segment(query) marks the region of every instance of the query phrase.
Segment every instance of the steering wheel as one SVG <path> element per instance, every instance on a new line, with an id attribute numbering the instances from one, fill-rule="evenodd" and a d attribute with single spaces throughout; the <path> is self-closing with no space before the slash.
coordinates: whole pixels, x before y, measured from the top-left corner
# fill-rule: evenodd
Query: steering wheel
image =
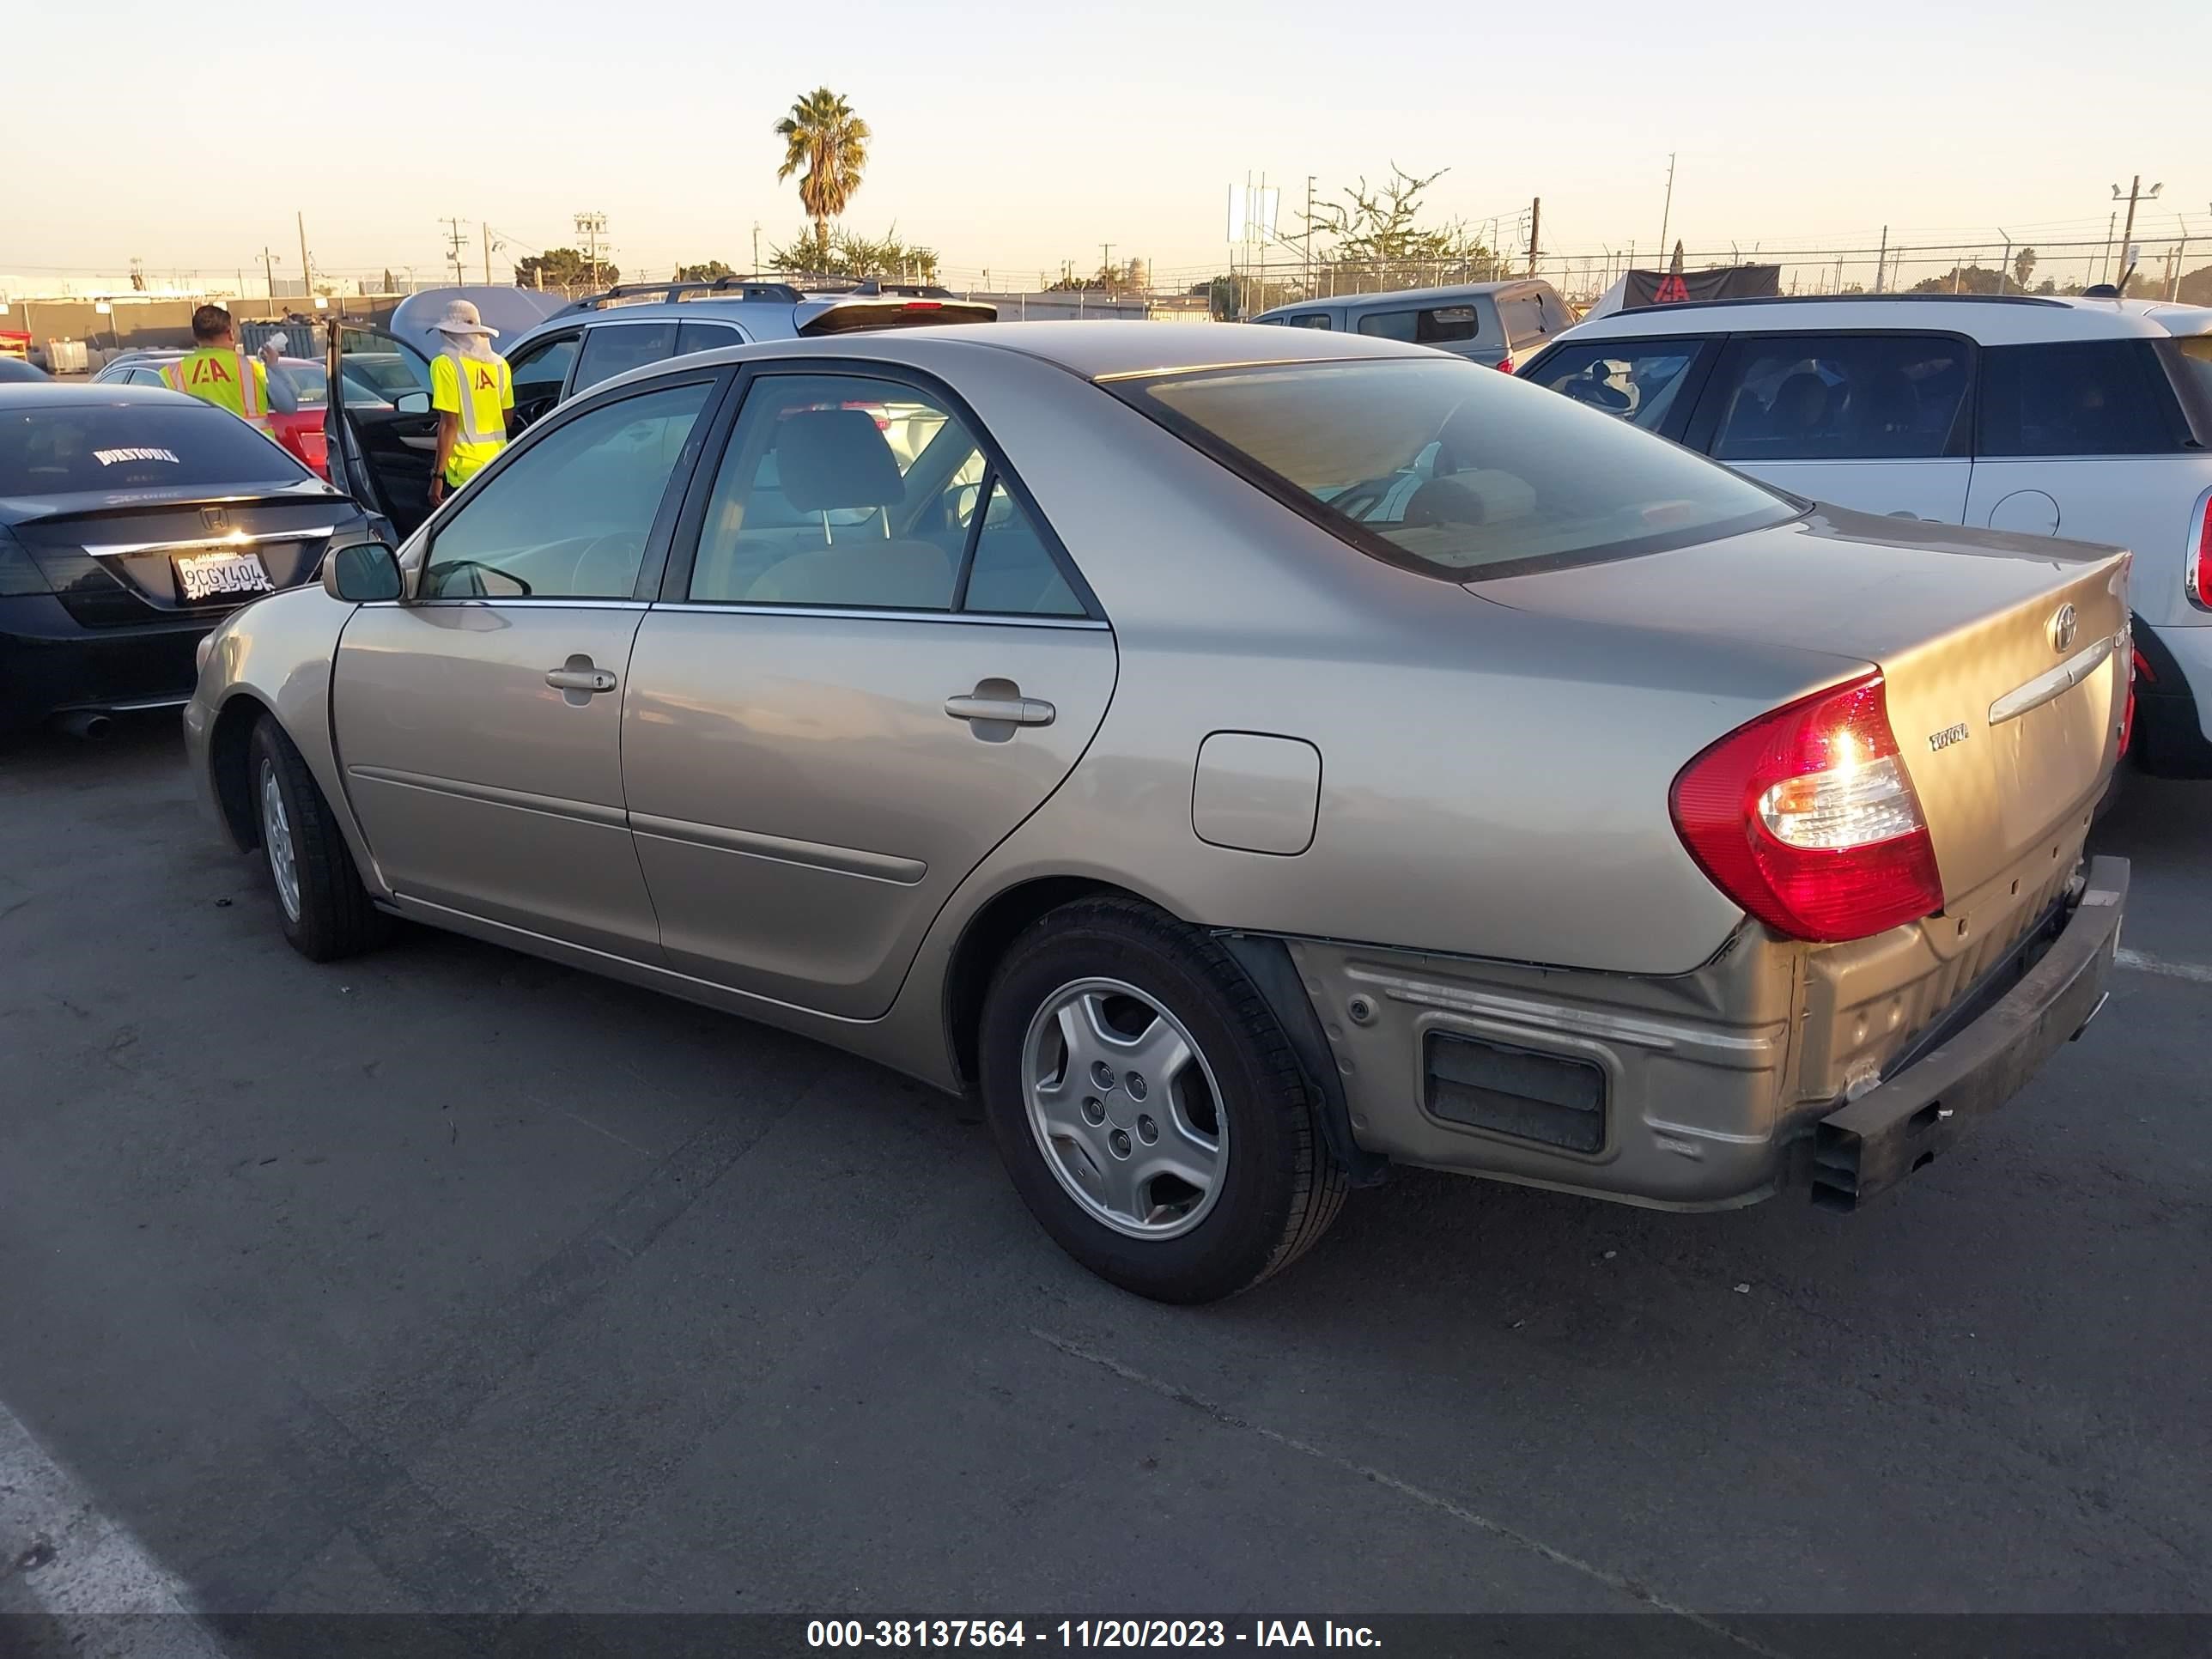
<path id="1" fill-rule="evenodd" d="M 642 550 L 642 540 L 634 531 L 623 530 L 604 533 L 591 539 L 580 552 L 569 581 L 569 593 L 578 597 L 628 597 L 627 590 L 622 594 L 595 595 L 586 585 L 585 572 L 594 558 L 604 551 L 627 562 L 634 561 Z"/>

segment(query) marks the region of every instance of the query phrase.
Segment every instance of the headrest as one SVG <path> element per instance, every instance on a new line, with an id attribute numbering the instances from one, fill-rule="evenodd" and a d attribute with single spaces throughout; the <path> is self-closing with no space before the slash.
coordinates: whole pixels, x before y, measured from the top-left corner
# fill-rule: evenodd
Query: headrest
<path id="1" fill-rule="evenodd" d="M 902 480 L 894 455 L 872 415 L 862 410 L 835 409 L 806 411 L 785 417 L 777 438 L 777 466 L 781 491 L 793 508 L 807 513 L 842 508 L 888 507 L 902 500 Z"/>

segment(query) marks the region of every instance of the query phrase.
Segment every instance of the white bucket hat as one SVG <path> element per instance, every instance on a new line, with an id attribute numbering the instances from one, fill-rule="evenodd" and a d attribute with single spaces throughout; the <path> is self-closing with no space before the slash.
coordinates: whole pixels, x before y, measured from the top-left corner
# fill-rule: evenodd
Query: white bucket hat
<path id="1" fill-rule="evenodd" d="M 472 302 L 458 299 L 449 302 L 442 319 L 434 326 L 439 332 L 453 335 L 469 335 L 496 338 L 499 331 L 483 325 L 477 307 Z"/>

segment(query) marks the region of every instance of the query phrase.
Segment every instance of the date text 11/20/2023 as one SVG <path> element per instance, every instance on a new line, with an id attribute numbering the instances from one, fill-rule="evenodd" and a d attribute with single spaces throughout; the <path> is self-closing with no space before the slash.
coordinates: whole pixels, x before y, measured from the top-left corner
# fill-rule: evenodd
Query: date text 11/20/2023
<path id="1" fill-rule="evenodd" d="M 1327 1620 L 1263 1620 L 1233 1625 L 1220 1620 L 1062 1620 L 903 1619 L 887 1620 L 810 1620 L 805 1630 L 810 1648 L 1019 1648 L 1033 1644 L 1074 1649 L 1224 1648 L 1237 1645 L 1260 1648 L 1380 1648 L 1381 1641 L 1371 1627 Z"/>

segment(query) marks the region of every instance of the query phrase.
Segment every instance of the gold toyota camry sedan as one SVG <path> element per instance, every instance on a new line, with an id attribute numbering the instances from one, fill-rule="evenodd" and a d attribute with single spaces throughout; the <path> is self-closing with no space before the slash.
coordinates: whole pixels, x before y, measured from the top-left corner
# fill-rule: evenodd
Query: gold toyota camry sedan
<path id="1" fill-rule="evenodd" d="M 2083 855 L 2089 817 L 2114 767 L 2129 659 L 2126 552 L 1843 513 L 1798 501 L 1496 370 L 1412 346 L 1297 330 L 1020 324 L 794 340 L 678 358 L 608 382 L 545 417 L 397 548 L 360 540 L 329 553 L 319 584 L 250 605 L 210 636 L 186 720 L 191 768 L 223 831 L 264 861 L 285 933 L 319 963 L 370 947 L 392 916 L 457 931 L 799 1031 L 981 1100 L 1011 1177 L 1047 1232 L 1092 1270 L 1146 1296 L 1198 1302 L 1249 1287 L 1312 1244 L 1353 1186 L 1403 1162 L 1674 1210 L 1739 1206 L 1790 1188 L 1850 1209 L 1899 1184 L 2000 1105 L 2101 1006 L 2126 896 L 2125 864 Z M 353 477 L 422 459 L 368 447 L 336 411 L 332 458 Z"/>

